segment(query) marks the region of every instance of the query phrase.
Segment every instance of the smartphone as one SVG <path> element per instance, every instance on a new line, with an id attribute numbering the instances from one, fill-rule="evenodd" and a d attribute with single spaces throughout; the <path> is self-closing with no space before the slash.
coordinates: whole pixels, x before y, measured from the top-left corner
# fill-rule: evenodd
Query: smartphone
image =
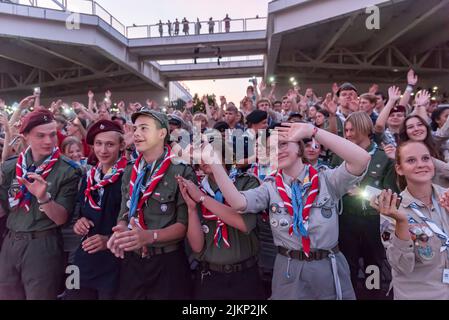
<path id="1" fill-rule="evenodd" d="M 367 185 L 362 193 L 362 195 L 365 199 L 370 201 L 373 197 L 379 197 L 382 191 L 383 190 Z M 396 207 L 399 208 L 399 206 L 402 200 L 402 198 L 399 194 L 398 196 L 397 203 L 396 202 Z"/>
<path id="2" fill-rule="evenodd" d="M 33 92 L 35 95 L 39 95 L 41 92 L 41 91 L 40 87 L 35 87 L 37 88 L 34 88 Z"/>

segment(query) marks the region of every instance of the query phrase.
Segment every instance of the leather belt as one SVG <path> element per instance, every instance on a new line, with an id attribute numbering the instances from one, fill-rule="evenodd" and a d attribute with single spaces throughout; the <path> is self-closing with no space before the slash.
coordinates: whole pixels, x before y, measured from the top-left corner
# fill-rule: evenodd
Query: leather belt
<path id="1" fill-rule="evenodd" d="M 324 250 L 320 249 L 316 250 L 310 252 L 309 257 L 307 257 L 303 250 L 292 250 L 282 247 L 278 247 L 278 253 L 289 258 L 304 261 L 309 261 L 320 260 L 324 259 L 328 257 L 330 253 L 337 253 L 340 251 L 338 245 L 333 248 L 329 250 Z"/>
<path id="2" fill-rule="evenodd" d="M 14 240 L 30 240 L 48 237 L 49 236 L 56 235 L 60 232 L 58 228 L 54 228 L 52 229 L 40 231 L 24 232 L 17 232 L 10 230 L 9 229 L 8 237 L 9 237 Z"/>
<path id="3" fill-rule="evenodd" d="M 252 257 L 239 263 L 231 264 L 223 264 L 225 265 L 219 264 L 210 263 L 203 261 L 201 263 L 201 270 L 204 271 L 212 271 L 222 273 L 228 273 L 239 272 L 250 268 L 256 265 L 257 263 L 257 259 L 256 257 Z"/>
<path id="4" fill-rule="evenodd" d="M 135 254 L 144 259 L 148 259 L 152 257 L 152 256 L 164 254 L 169 253 L 176 251 L 181 248 L 181 246 L 179 243 L 175 244 L 174 244 L 163 247 L 146 247 L 146 255 L 142 257 L 142 249 L 138 250 L 139 251 L 134 251 Z"/>

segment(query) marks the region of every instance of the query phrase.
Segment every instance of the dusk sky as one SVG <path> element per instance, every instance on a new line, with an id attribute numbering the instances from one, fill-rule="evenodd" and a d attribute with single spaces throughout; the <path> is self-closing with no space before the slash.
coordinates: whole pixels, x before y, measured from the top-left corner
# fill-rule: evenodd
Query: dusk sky
<path id="1" fill-rule="evenodd" d="M 163 1 L 157 0 L 128 0 L 124 1 L 120 0 L 95 0 L 125 25 L 139 24 L 157 24 L 160 18 L 164 23 L 169 19 L 173 22 L 177 17 L 180 22 L 184 16 L 190 21 L 196 21 L 197 16 L 201 21 L 208 20 L 210 16 L 218 20 L 223 19 L 227 13 L 232 19 L 247 18 L 258 16 L 266 18 L 269 0 L 224 0 L 220 1 L 214 0 L 167 0 Z M 189 81 L 184 82 L 192 93 L 207 94 L 216 93 L 217 96 L 224 95 L 231 101 L 238 103 L 245 93 L 249 78 L 240 79 Z"/>

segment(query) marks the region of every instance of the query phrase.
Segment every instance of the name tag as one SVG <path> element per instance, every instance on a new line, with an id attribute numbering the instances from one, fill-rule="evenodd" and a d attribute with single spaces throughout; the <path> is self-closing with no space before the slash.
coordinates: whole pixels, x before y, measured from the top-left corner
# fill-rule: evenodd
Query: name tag
<path id="1" fill-rule="evenodd" d="M 449 284 L 449 269 L 444 269 L 443 273 L 443 277 L 442 282 L 446 284 Z"/>

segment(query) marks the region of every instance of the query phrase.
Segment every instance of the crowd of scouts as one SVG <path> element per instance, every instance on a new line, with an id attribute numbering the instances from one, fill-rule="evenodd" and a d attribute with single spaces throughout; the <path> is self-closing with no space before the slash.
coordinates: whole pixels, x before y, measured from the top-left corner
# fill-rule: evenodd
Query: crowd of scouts
<path id="1" fill-rule="evenodd" d="M 449 107 L 439 106 L 431 100 L 429 92 L 417 89 L 418 77 L 410 70 L 404 94 L 397 86 L 390 87 L 386 96 L 375 85 L 362 95 L 351 83 L 335 84 L 325 98 L 318 98 L 311 88 L 301 95 L 297 86 L 279 100 L 262 84 L 257 88 L 251 86 L 238 108 L 223 97 L 212 105 L 204 98 L 206 113 L 192 113 L 192 103 L 188 102 L 183 110 L 163 110 L 150 100 L 145 107 L 131 102 L 127 108 L 120 102 L 118 111 L 112 113 L 111 93 L 107 92 L 105 101 L 96 106 L 90 91 L 88 108 L 74 102 L 76 116 L 69 119 L 58 101 L 47 108 L 37 103 L 39 96 L 25 98 L 13 115 L 0 117 L 4 132 L 0 192 L 0 228 L 2 239 L 0 254 L 0 299 L 64 299 L 68 300 L 151 299 L 245 300 L 358 299 L 449 299 L 449 173 L 447 141 L 449 137 Z M 77 267 L 80 287 L 67 287 L 67 266 Z M 378 270 L 377 286 L 369 286 L 370 266 Z M 195 152 L 201 154 L 195 163 Z"/>

